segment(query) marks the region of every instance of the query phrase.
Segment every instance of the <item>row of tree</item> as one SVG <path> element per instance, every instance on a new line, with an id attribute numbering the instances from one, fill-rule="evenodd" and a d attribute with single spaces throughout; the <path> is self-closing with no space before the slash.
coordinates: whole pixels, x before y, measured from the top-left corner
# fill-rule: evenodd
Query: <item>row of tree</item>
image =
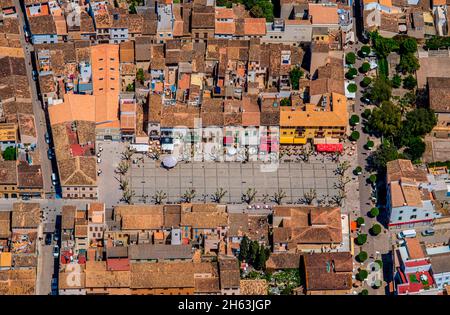
<path id="1" fill-rule="evenodd" d="M 245 262 L 253 266 L 256 270 L 261 270 L 265 269 L 265 264 L 270 255 L 270 249 L 264 246 L 265 245 L 261 245 L 256 241 L 252 241 L 246 236 L 244 236 L 241 241 L 240 246 L 239 259 L 241 262 Z"/>

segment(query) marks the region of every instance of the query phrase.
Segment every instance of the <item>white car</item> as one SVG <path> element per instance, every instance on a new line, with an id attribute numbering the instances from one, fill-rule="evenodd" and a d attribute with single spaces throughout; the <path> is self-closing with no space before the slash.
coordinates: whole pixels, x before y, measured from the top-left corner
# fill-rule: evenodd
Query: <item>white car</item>
<path id="1" fill-rule="evenodd" d="M 55 245 L 53 249 L 53 255 L 56 259 L 59 255 L 59 249 L 58 245 Z"/>
<path id="2" fill-rule="evenodd" d="M 100 175 L 102 172 L 102 170 L 100 169 L 98 170 L 97 171 L 97 175 Z"/>
<path id="3" fill-rule="evenodd" d="M 97 163 L 101 163 L 101 158 L 97 158 Z"/>
<path id="4" fill-rule="evenodd" d="M 99 153 L 97 153 L 97 157 L 101 157 L 101 154 Z"/>

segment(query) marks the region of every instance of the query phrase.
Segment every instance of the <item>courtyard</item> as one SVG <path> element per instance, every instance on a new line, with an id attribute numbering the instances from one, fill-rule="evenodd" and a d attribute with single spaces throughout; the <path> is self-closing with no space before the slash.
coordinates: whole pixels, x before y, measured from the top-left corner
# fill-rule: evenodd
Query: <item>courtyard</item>
<path id="1" fill-rule="evenodd" d="M 312 189 L 316 190 L 317 198 L 331 197 L 339 192 L 334 186 L 338 178 L 335 174 L 336 163 L 319 161 L 280 163 L 273 171 L 261 170 L 262 162 L 249 162 L 245 163 L 229 162 L 216 163 L 212 162 L 204 162 L 180 163 L 173 168 L 168 170 L 162 167 L 159 161 L 155 161 L 143 155 L 134 155 L 142 157 L 136 164 L 132 163 L 130 169 L 127 174 L 130 187 L 134 194 L 132 203 L 153 203 L 152 197 L 157 191 L 161 191 L 167 195 L 166 202 L 174 203 L 179 202 L 183 194 L 190 189 L 195 189 L 195 196 L 192 201 L 211 201 L 211 195 L 221 188 L 227 192 L 222 201 L 228 203 L 241 203 L 243 194 L 250 188 L 256 189 L 256 201 L 269 202 L 274 194 L 280 189 L 284 191 L 286 195 L 282 203 L 298 203 L 305 193 Z"/>

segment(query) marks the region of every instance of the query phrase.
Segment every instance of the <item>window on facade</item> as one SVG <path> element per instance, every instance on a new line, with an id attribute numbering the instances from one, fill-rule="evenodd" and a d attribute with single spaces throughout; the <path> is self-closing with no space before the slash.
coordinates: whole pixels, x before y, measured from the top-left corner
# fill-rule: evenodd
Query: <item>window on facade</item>
<path id="1" fill-rule="evenodd" d="M 414 219 L 417 218 L 417 215 L 412 215 L 411 214 L 410 219 Z"/>
<path id="2" fill-rule="evenodd" d="M 399 221 L 403 219 L 402 218 L 401 216 L 399 217 L 398 218 Z"/>

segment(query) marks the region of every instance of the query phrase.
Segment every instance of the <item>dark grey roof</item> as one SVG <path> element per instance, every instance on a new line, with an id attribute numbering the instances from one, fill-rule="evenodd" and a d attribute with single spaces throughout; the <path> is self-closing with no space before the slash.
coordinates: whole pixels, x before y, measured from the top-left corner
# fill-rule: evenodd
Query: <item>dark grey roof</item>
<path id="1" fill-rule="evenodd" d="M 450 253 L 446 253 L 442 254 L 439 254 L 430 256 L 431 260 L 432 269 L 434 274 L 450 272 Z"/>
<path id="2" fill-rule="evenodd" d="M 111 247 L 107 247 L 106 251 L 107 257 L 108 258 L 124 258 L 128 257 L 128 248 L 125 246 L 113 246 Z"/>
<path id="3" fill-rule="evenodd" d="M 129 258 L 132 260 L 153 260 L 176 259 L 191 259 L 193 255 L 192 251 L 192 247 L 189 245 L 176 245 L 154 244 L 140 244 L 136 245 L 129 245 Z"/>

